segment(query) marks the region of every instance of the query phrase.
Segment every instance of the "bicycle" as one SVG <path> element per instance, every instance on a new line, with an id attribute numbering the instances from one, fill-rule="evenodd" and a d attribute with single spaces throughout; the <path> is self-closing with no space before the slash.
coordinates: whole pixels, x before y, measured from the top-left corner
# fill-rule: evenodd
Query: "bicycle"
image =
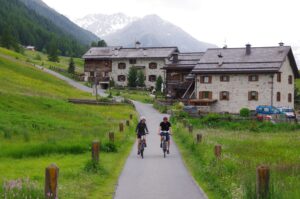
<path id="1" fill-rule="evenodd" d="M 169 131 L 161 131 L 162 143 L 162 147 L 164 158 L 166 158 L 166 154 L 168 146 L 167 147 L 168 143 L 167 138 L 168 134 L 170 137 L 171 133 L 170 135 Z"/>
<path id="2" fill-rule="evenodd" d="M 146 146 L 146 134 L 141 136 L 141 140 L 139 144 L 139 152 L 143 160 L 144 156 L 144 150 Z"/>

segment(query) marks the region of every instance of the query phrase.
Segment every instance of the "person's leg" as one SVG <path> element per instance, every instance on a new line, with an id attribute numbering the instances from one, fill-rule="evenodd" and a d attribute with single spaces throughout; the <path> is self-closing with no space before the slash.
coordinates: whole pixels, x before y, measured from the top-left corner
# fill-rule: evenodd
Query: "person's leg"
<path id="1" fill-rule="evenodd" d="M 167 143 L 168 141 L 167 145 L 168 147 L 167 152 L 169 155 L 170 145 L 170 136 L 168 134 L 167 139 Z"/>
<path id="2" fill-rule="evenodd" d="M 138 142 L 137 146 L 138 156 L 140 154 L 140 150 L 141 138 L 138 138 Z"/>

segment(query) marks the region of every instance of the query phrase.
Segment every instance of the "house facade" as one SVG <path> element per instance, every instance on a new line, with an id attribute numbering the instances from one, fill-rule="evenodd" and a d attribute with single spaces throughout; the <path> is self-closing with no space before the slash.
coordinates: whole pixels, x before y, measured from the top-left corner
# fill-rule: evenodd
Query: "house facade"
<path id="1" fill-rule="evenodd" d="M 145 76 L 145 84 L 147 88 L 154 87 L 156 80 L 160 75 L 165 81 L 165 72 L 166 71 L 162 70 L 168 60 L 172 58 L 172 56 L 178 52 L 178 47 L 140 47 L 140 43 L 138 42 L 134 48 L 112 47 L 100 47 L 92 48 L 82 57 L 85 61 L 84 67 L 85 77 L 85 81 L 89 81 L 93 82 L 96 80 L 104 89 L 108 87 L 110 81 L 114 81 L 115 85 L 120 86 L 127 86 L 128 82 L 127 80 L 130 67 L 134 67 L 143 72 Z"/>
<path id="2" fill-rule="evenodd" d="M 195 82 L 195 91 L 197 94 L 196 98 L 191 100 L 191 102 L 209 112 L 221 112 L 238 113 L 242 107 L 248 108 L 254 111 L 258 105 L 265 105 L 282 106 L 294 108 L 294 80 L 299 77 L 297 66 L 290 46 L 283 46 L 281 43 L 281 46 L 275 47 L 264 47 L 252 48 L 251 45 L 247 45 L 246 48 L 230 48 L 208 49 L 193 70 L 192 73 L 196 75 Z"/>

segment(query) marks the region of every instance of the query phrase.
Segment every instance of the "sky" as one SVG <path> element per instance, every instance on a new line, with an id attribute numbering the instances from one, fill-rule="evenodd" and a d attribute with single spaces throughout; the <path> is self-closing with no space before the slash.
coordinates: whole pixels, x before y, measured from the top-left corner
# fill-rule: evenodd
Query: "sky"
<path id="1" fill-rule="evenodd" d="M 299 22 L 300 0 L 201 0 L 43 0 L 48 5 L 71 19 L 77 19 L 89 14 L 111 14 L 121 12 L 127 15 L 132 16 L 142 17 L 149 14 L 156 14 L 168 21 L 175 24 L 183 29 L 199 40 L 215 44 L 221 47 L 225 44 L 229 47 L 240 47 L 248 43 L 254 46 L 278 45 L 281 41 L 288 45 L 292 45 L 295 51 L 300 54 L 300 31 Z"/>

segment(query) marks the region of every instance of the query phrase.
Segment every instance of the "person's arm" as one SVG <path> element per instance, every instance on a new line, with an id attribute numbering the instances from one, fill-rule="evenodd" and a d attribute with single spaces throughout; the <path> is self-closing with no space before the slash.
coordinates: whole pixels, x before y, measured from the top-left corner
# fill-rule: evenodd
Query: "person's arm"
<path id="1" fill-rule="evenodd" d="M 145 129 L 148 134 L 149 132 L 149 131 L 147 127 L 147 124 L 145 124 Z"/>
<path id="2" fill-rule="evenodd" d="M 139 122 L 136 127 L 136 130 L 135 131 L 137 135 L 139 127 Z"/>
<path id="3" fill-rule="evenodd" d="M 158 135 L 160 135 L 161 129 L 161 123 L 158 130 Z"/>

